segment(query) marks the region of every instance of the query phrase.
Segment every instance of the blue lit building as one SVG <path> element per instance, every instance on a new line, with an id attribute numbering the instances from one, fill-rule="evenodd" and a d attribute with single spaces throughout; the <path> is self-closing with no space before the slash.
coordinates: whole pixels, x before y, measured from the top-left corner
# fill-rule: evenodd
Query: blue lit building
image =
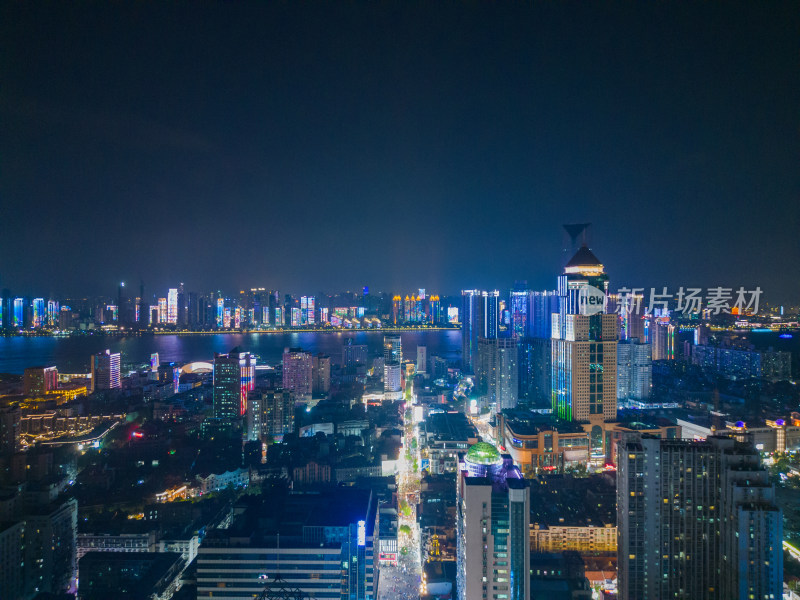
<path id="1" fill-rule="evenodd" d="M 481 294 L 480 290 L 462 290 L 462 307 L 460 316 L 462 327 L 462 371 L 467 374 L 474 374 L 478 358 L 478 338 L 480 335 L 480 306 Z"/>
<path id="2" fill-rule="evenodd" d="M 254 598 L 278 575 L 288 588 L 297 588 L 305 598 L 337 600 L 375 600 L 378 587 L 379 570 L 375 568 L 378 543 L 378 521 L 377 500 L 371 491 L 351 488 L 339 488 L 320 493 L 297 493 L 284 489 L 271 489 L 267 495 L 245 497 L 240 503 L 240 510 L 229 529 L 209 531 L 197 553 L 197 598 Z"/>

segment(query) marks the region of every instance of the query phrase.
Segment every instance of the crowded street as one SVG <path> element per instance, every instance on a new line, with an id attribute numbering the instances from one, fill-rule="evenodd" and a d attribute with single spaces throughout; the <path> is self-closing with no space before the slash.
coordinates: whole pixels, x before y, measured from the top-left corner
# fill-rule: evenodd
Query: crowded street
<path id="1" fill-rule="evenodd" d="M 421 577 L 420 537 L 416 517 L 416 503 L 419 497 L 420 481 L 419 465 L 420 461 L 418 446 L 415 440 L 416 432 L 411 410 L 406 410 L 404 420 L 404 430 L 403 451 L 400 470 L 397 476 L 398 494 L 398 566 L 382 566 L 380 574 L 378 596 L 380 600 L 398 599 L 403 600 L 417 599 L 420 595 Z M 406 526 L 411 533 L 406 532 Z"/>

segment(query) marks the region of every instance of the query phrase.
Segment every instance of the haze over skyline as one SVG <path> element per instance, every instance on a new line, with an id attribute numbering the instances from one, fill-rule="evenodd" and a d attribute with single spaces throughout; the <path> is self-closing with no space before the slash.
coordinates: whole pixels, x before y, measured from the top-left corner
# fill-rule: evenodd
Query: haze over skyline
<path id="1" fill-rule="evenodd" d="M 592 221 L 591 246 L 610 274 L 613 290 L 621 286 L 762 286 L 767 302 L 797 301 L 800 284 L 787 270 L 800 261 L 796 232 L 800 222 L 800 81 L 797 76 L 800 18 L 795 3 L 768 4 L 592 4 L 476 5 L 373 5 L 235 4 L 197 5 L 5 4 L 0 10 L 0 183 L 2 218 L 0 285 L 24 294 L 113 294 L 120 279 L 153 292 L 185 281 L 187 289 L 235 291 L 261 285 L 297 292 L 352 290 L 410 291 L 419 287 L 450 295 L 465 287 L 508 288 L 519 278 L 535 288 L 552 288 L 564 262 L 562 222 Z"/>

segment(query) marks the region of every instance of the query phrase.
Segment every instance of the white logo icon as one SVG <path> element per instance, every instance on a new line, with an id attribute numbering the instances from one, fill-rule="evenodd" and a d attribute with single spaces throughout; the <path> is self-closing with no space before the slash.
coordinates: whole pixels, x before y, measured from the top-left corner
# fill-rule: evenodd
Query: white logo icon
<path id="1" fill-rule="evenodd" d="M 587 315 L 592 315 L 602 313 L 605 307 L 606 296 L 603 291 L 593 286 L 588 285 L 581 288 L 579 296 L 580 314 Z"/>

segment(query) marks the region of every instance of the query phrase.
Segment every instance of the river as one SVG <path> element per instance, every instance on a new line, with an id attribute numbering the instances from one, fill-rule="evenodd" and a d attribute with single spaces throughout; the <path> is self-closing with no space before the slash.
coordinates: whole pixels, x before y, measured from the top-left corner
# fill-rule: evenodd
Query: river
<path id="1" fill-rule="evenodd" d="M 367 344 L 372 354 L 382 353 L 383 331 L 362 331 L 357 332 L 300 332 L 193 335 L 166 335 L 119 337 L 88 335 L 63 338 L 51 337 L 0 337 L 0 373 L 21 374 L 27 366 L 55 366 L 63 373 L 84 373 L 89 371 L 90 356 L 107 348 L 114 352 L 120 352 L 124 369 L 149 364 L 151 353 L 158 352 L 160 361 L 180 363 L 213 359 L 214 353 L 225 353 L 236 347 L 257 354 L 260 364 L 276 365 L 280 363 L 284 347 L 300 347 L 309 352 L 329 354 L 335 362 L 341 362 L 341 348 L 349 338 L 353 344 Z M 404 356 L 411 358 L 416 356 L 416 346 L 427 346 L 429 356 L 441 356 L 451 361 L 460 360 L 461 332 L 457 330 L 401 331 Z"/>

